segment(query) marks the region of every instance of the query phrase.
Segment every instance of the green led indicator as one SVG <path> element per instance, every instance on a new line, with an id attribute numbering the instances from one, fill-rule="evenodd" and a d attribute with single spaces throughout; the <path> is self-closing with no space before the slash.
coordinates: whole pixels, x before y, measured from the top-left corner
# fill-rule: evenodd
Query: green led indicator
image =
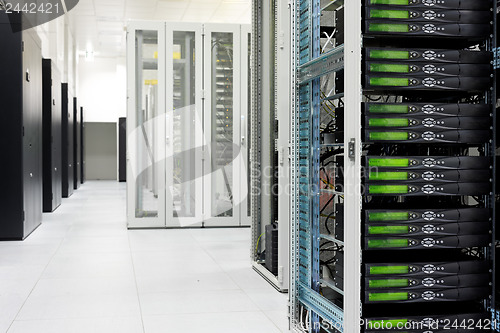
<path id="1" fill-rule="evenodd" d="M 376 181 L 399 180 L 407 180 L 408 178 L 408 172 L 370 172 L 369 175 L 369 180 Z"/>
<path id="2" fill-rule="evenodd" d="M 409 119 L 401 118 L 373 118 L 369 119 L 369 126 L 374 127 L 405 127 L 409 126 Z"/>
<path id="3" fill-rule="evenodd" d="M 409 232 L 409 227 L 407 226 L 370 226 L 368 229 L 368 233 L 371 235 L 378 235 L 397 234 L 408 234 Z"/>
<path id="4" fill-rule="evenodd" d="M 408 132 L 370 132 L 369 135 L 370 140 L 385 141 L 390 141 L 388 140 L 397 141 L 401 141 L 408 140 L 409 136 Z"/>
<path id="5" fill-rule="evenodd" d="M 390 239 L 372 239 L 368 240 L 368 247 L 371 248 L 397 248 L 408 247 L 409 242 L 408 239 L 392 239 L 388 238 Z"/>
<path id="6" fill-rule="evenodd" d="M 368 214 L 369 221 L 405 221 L 409 220 L 409 213 L 407 212 L 372 212 Z"/>
<path id="7" fill-rule="evenodd" d="M 409 0 L 370 0 L 370 4 L 389 5 L 409 5 Z"/>
<path id="8" fill-rule="evenodd" d="M 372 113 L 405 113 L 403 114 L 409 113 L 409 107 L 405 105 L 395 104 L 370 104 L 369 107 L 369 111 Z"/>
<path id="9" fill-rule="evenodd" d="M 409 73 L 410 69 L 409 65 L 399 64 L 370 64 L 370 71 L 373 72 L 380 72 L 399 73 Z"/>
<path id="10" fill-rule="evenodd" d="M 401 32 L 409 32 L 409 25 L 407 24 L 395 24 L 375 23 L 370 23 L 369 26 L 369 31 L 372 32 Z"/>
<path id="11" fill-rule="evenodd" d="M 369 293 L 369 301 L 395 301 L 408 300 L 409 298 L 409 293 L 405 292 L 397 292 L 393 293 Z"/>
<path id="12" fill-rule="evenodd" d="M 370 10 L 370 18 L 383 18 L 402 19 L 407 19 L 411 16 L 410 15 L 409 11 L 399 10 L 383 10 L 374 9 Z"/>
<path id="13" fill-rule="evenodd" d="M 406 60 L 410 59 L 410 52 L 408 51 L 403 51 L 383 50 L 371 50 L 369 55 L 371 59 L 393 59 Z"/>
<path id="14" fill-rule="evenodd" d="M 369 161 L 369 166 L 372 167 L 408 167 L 410 162 L 410 160 L 409 159 L 397 158 L 370 158 Z"/>
<path id="15" fill-rule="evenodd" d="M 405 287 L 409 286 L 409 279 L 382 279 L 378 280 L 369 280 L 369 287 L 372 288 L 390 288 Z"/>
<path id="16" fill-rule="evenodd" d="M 406 185 L 370 185 L 369 188 L 369 193 L 372 194 L 399 194 L 408 193 L 409 191 L 408 186 Z"/>
<path id="17" fill-rule="evenodd" d="M 370 80 L 370 85 L 375 86 L 384 86 L 401 87 L 405 87 L 409 86 L 410 83 L 409 79 L 405 78 L 393 78 L 375 77 L 371 77 Z"/>
<path id="18" fill-rule="evenodd" d="M 369 271 L 371 275 L 384 275 L 401 274 L 405 274 L 409 273 L 409 266 L 407 265 L 405 266 L 371 266 Z"/>
<path id="19" fill-rule="evenodd" d="M 405 327 L 404 325 L 408 323 L 410 321 L 407 319 L 394 319 L 392 320 L 368 320 L 367 323 L 367 327 L 368 329 L 379 328 L 383 329 L 385 328 L 392 329 L 396 327 Z"/>

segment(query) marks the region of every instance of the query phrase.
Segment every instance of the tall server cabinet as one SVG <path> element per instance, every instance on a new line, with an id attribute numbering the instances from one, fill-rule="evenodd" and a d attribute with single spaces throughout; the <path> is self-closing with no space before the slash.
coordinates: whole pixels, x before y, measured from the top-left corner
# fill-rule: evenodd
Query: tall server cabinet
<path id="1" fill-rule="evenodd" d="M 79 136 L 80 144 L 80 183 L 84 185 L 85 179 L 85 144 L 84 146 L 85 140 L 85 134 L 84 113 L 84 109 L 82 106 L 80 109 L 80 138 Z"/>
<path id="2" fill-rule="evenodd" d="M 68 198 L 74 193 L 74 171 L 73 162 L 74 164 L 73 155 L 73 124 L 74 120 L 73 115 L 73 98 L 69 96 L 68 83 L 62 83 L 61 88 L 62 97 L 61 98 L 61 110 L 62 146 L 62 198 Z"/>
<path id="3" fill-rule="evenodd" d="M 293 34 L 293 106 L 292 143 L 292 241 L 291 326 L 296 331 L 321 332 L 484 332 L 499 331 L 494 321 L 496 304 L 495 230 L 496 214 L 496 108 L 498 104 L 494 66 L 498 65 L 495 32 L 497 3 L 490 0 L 366 0 L 334 1 L 302 0 L 292 2 Z"/>
<path id="4" fill-rule="evenodd" d="M 251 105 L 250 125 L 251 153 L 251 187 L 252 231 L 251 254 L 253 261 L 253 269 L 278 290 L 284 292 L 288 290 L 289 279 L 289 201 L 283 190 L 289 188 L 289 154 L 288 150 L 290 135 L 290 81 L 289 77 L 290 67 L 290 41 L 283 37 L 290 32 L 289 7 L 287 2 L 277 1 L 258 0 L 253 2 L 253 18 L 252 60 Z"/>
<path id="5" fill-rule="evenodd" d="M 61 88 L 60 75 L 53 62 L 49 59 L 43 59 L 43 128 L 42 133 L 43 141 L 43 212 L 53 212 L 62 203 L 62 146 L 61 119 L 62 115 L 61 110 L 62 99 Z"/>
<path id="6" fill-rule="evenodd" d="M 75 190 L 79 188 L 81 183 L 81 152 L 80 154 L 81 148 L 81 129 L 80 125 L 81 123 L 80 114 L 80 110 L 78 106 L 78 99 L 74 96 L 73 103 L 73 163 L 74 167 L 73 180 L 73 187 Z"/>
<path id="7" fill-rule="evenodd" d="M 249 225 L 247 164 L 248 160 L 247 121 L 248 97 L 248 42 L 249 27 L 240 25 L 176 23 L 172 22 L 129 22 L 127 29 L 127 74 L 128 81 L 127 128 L 127 154 L 128 227 L 133 228 L 157 228 L 244 226 Z"/>
<path id="8" fill-rule="evenodd" d="M 6 84 L 0 90 L 0 97 L 2 101 L 2 112 L 0 112 L 0 148 L 4 157 L 4 162 L 0 164 L 0 172 L 4 176 L 0 192 L 0 239 L 23 239 L 40 225 L 42 217 L 42 157 L 41 153 L 42 131 L 42 62 L 40 41 L 34 31 L 30 30 L 13 33 L 11 23 L 21 28 L 21 15 L 7 14 L 0 12 L 0 44 L 5 51 L 0 54 L 0 75 Z"/>

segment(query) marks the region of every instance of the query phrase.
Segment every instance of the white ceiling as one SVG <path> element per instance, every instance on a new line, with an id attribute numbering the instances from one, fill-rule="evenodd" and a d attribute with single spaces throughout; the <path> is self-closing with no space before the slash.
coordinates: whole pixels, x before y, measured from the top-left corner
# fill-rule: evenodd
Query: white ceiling
<path id="1" fill-rule="evenodd" d="M 96 56 L 110 57 L 125 56 L 125 49 L 126 45 L 124 28 L 128 20 L 155 20 L 179 22 L 226 23 L 232 23 L 251 24 L 251 0 L 80 0 L 78 4 L 69 14 L 79 52 L 83 52 L 90 47 L 94 52 Z"/>

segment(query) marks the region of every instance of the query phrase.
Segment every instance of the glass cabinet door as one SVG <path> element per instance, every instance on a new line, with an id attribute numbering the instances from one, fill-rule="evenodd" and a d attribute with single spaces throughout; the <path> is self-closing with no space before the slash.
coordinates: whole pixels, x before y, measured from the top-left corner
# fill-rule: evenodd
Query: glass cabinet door
<path id="1" fill-rule="evenodd" d="M 165 217 L 165 183 L 165 171 L 164 166 L 165 154 L 164 150 L 165 126 L 165 96 L 164 92 L 165 82 L 164 60 L 165 38 L 164 24 L 152 23 L 131 23 L 128 27 L 128 43 L 127 48 L 128 60 L 128 93 L 127 150 L 127 170 L 129 182 L 127 191 L 129 227 L 155 227 L 164 225 Z"/>
<path id="2" fill-rule="evenodd" d="M 236 25 L 229 25 L 207 24 L 205 28 L 205 89 L 211 92 L 205 98 L 205 139 L 207 143 L 207 153 L 205 163 L 206 174 L 210 174 L 205 189 L 205 208 L 206 226 L 236 226 L 240 225 L 241 183 L 242 156 L 241 145 L 240 82 L 241 55 L 240 44 L 240 27 Z"/>
<path id="3" fill-rule="evenodd" d="M 203 218 L 202 214 L 203 204 L 202 200 L 203 178 L 202 172 L 203 152 L 203 137 L 202 80 L 202 32 L 201 25 L 185 24 L 179 23 L 171 24 L 167 23 L 166 27 L 167 41 L 167 134 L 168 141 L 167 146 L 167 216 L 166 227 L 202 226 Z"/>

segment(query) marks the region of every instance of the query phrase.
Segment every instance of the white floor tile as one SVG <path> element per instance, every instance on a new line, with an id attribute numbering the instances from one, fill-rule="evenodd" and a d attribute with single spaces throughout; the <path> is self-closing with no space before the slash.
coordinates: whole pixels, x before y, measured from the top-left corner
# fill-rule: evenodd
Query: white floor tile
<path id="1" fill-rule="evenodd" d="M 70 319 L 48 320 L 15 321 L 10 329 L 7 333 L 111 333 L 115 332 L 124 333 L 143 333 L 143 327 L 141 317 L 137 316 L 135 317 L 123 317 L 101 318 L 86 318 Z"/>
<path id="2" fill-rule="evenodd" d="M 122 276 L 123 277 L 109 278 L 87 278 L 65 279 L 43 279 L 39 280 L 36 286 L 32 291 L 30 297 L 45 297 L 49 298 L 53 296 L 70 295 L 74 296 L 83 295 L 101 295 L 105 294 L 114 295 L 119 294 L 132 296 L 137 294 L 135 280 L 132 276 L 128 277 Z"/>
<path id="3" fill-rule="evenodd" d="M 194 290 L 189 292 L 183 291 L 160 293 L 152 293 L 140 294 L 140 298 L 143 315 L 181 314 L 182 313 L 207 313 L 230 312 L 241 312 L 258 311 L 257 307 L 243 291 L 239 290 L 201 291 Z"/>
<path id="4" fill-rule="evenodd" d="M 244 290 L 253 289 L 265 289 L 269 287 L 269 283 L 266 281 L 256 272 L 248 265 L 250 267 L 241 268 L 228 271 L 228 274 L 239 287 Z"/>
<path id="5" fill-rule="evenodd" d="M 259 308 L 260 310 L 267 311 L 286 311 L 288 302 L 288 294 L 281 293 L 275 289 L 271 285 L 269 288 L 261 289 L 246 289 L 245 292 L 250 298 Z"/>
<path id="6" fill-rule="evenodd" d="M 133 276 L 133 271 L 132 260 L 129 253 L 123 252 L 90 252 L 88 253 L 66 253 L 56 254 L 42 275 L 42 278 L 80 278 L 84 277 L 93 278 L 99 278 L 122 276 Z"/>
<path id="7" fill-rule="evenodd" d="M 25 301 L 27 296 L 13 295 L 2 295 L 0 298 L 0 332 L 6 332 L 9 327 L 12 323 L 23 305 Z"/>
<path id="8" fill-rule="evenodd" d="M 36 282 L 39 279 L 45 268 L 47 263 L 40 263 L 37 265 L 4 265 L 0 263 L 0 280 L 12 280 L 25 279 L 27 278 L 32 279 Z"/>
<path id="9" fill-rule="evenodd" d="M 279 328 L 281 332 L 288 332 L 289 330 L 289 322 L 288 317 L 284 314 L 282 310 L 280 311 L 266 311 L 265 313 L 268 318 Z"/>
<path id="10" fill-rule="evenodd" d="M 140 309 L 137 295 L 131 295 L 127 293 L 103 294 L 87 293 L 89 294 L 78 294 L 69 292 L 67 293 L 55 294 L 48 296 L 44 295 L 38 296 L 30 296 L 17 316 L 16 320 L 64 319 L 71 318 L 97 318 L 119 316 L 140 316 Z"/>
<path id="11" fill-rule="evenodd" d="M 192 333 L 264 333 L 279 333 L 280 331 L 262 312 L 232 312 L 228 313 L 192 314 L 160 316 L 144 316 L 145 333 L 183 333 L 187 332 Z"/>
<path id="12" fill-rule="evenodd" d="M 240 289 L 225 272 L 191 272 L 184 274 L 179 273 L 173 274 L 167 274 L 162 276 L 140 275 L 137 276 L 137 286 L 140 293 L 157 293 L 175 291 L 199 291 L 203 290 L 207 291 L 220 290 L 229 290 Z"/>
<path id="13" fill-rule="evenodd" d="M 188 232 L 200 243 L 205 242 L 213 242 L 217 241 L 226 242 L 250 242 L 251 238 L 251 228 L 218 228 L 216 229 L 192 229 Z"/>
<path id="14" fill-rule="evenodd" d="M 115 236 L 109 237 L 75 237 L 70 233 L 71 236 L 66 237 L 66 238 L 62 243 L 59 249 L 58 253 L 80 253 L 103 252 L 126 252 L 130 253 L 130 249 L 128 239 L 125 234 L 125 237 L 119 237 Z"/>

